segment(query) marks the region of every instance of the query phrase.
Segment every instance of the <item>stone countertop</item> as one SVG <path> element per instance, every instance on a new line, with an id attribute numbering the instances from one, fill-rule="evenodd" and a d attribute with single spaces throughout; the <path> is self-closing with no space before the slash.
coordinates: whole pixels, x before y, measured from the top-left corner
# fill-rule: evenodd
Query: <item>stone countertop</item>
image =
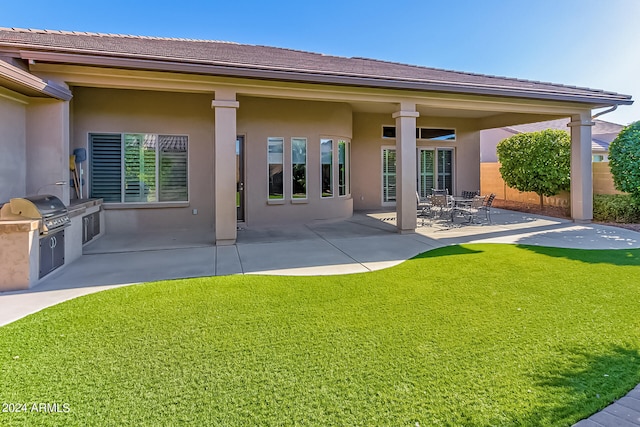
<path id="1" fill-rule="evenodd" d="M 98 198 L 93 198 L 91 199 L 72 199 L 68 207 L 69 217 L 74 217 L 83 214 L 88 209 L 95 206 L 101 206 L 104 199 Z"/>

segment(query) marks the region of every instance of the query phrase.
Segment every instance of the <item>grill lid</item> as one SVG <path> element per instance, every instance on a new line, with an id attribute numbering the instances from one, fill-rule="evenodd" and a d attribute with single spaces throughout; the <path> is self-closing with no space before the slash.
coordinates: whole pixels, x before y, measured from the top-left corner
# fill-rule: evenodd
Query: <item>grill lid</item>
<path id="1" fill-rule="evenodd" d="M 14 198 L 10 200 L 11 211 L 13 214 L 35 219 L 46 218 L 57 215 L 67 213 L 67 209 L 63 202 L 58 197 L 51 195 L 34 195 L 21 198 Z"/>

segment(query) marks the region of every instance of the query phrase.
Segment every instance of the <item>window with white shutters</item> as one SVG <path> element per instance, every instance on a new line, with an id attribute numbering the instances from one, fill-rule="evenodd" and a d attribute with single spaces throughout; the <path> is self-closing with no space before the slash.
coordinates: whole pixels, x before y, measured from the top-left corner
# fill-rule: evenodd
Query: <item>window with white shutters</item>
<path id="1" fill-rule="evenodd" d="M 90 197 L 103 198 L 105 202 L 129 203 L 176 202 L 188 202 L 188 137 L 179 135 L 132 134 L 89 134 L 90 162 Z"/>

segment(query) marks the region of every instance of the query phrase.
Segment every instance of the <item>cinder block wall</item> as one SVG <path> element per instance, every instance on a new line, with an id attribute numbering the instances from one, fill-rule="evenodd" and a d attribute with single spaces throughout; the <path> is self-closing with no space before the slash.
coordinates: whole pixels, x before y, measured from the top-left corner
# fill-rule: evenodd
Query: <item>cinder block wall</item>
<path id="1" fill-rule="evenodd" d="M 500 163 L 494 162 L 490 163 L 481 163 L 481 194 L 486 194 L 495 193 L 497 199 L 507 200 L 526 203 L 539 204 L 539 199 L 538 195 L 532 192 L 521 192 L 506 185 L 503 180 L 499 171 Z M 592 163 L 593 179 L 593 194 L 624 194 L 615 190 L 608 162 L 599 162 L 597 163 Z M 544 203 L 550 205 L 555 206 L 568 207 L 570 203 L 570 196 L 569 192 L 563 192 L 556 196 L 544 198 Z"/>

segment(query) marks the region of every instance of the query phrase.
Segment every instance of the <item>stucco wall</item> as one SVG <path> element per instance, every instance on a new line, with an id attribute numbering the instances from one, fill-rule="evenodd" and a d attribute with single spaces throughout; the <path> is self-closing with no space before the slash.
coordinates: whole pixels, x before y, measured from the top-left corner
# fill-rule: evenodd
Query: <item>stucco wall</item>
<path id="1" fill-rule="evenodd" d="M 72 143 L 71 152 L 74 148 L 83 147 L 88 150 L 88 135 L 93 132 L 140 133 L 155 133 L 189 135 L 189 206 L 166 208 L 146 208 L 120 207 L 116 209 L 105 204 L 105 227 L 108 232 L 155 231 L 171 228 L 176 229 L 213 228 L 213 143 L 214 113 L 211 107 L 213 94 L 193 94 L 90 88 L 74 88 Z M 198 210 L 197 216 L 191 212 L 194 208 Z M 83 166 L 87 171 L 89 167 L 88 161 Z"/>
<path id="2" fill-rule="evenodd" d="M 389 114 L 356 113 L 354 116 L 352 152 L 352 191 L 355 210 L 377 209 L 382 207 L 382 147 L 395 147 L 395 139 L 382 138 L 382 126 L 395 126 L 395 122 Z M 417 122 L 417 127 L 448 128 L 456 129 L 456 142 L 417 140 L 417 147 L 454 148 L 454 191 L 457 195 L 462 191 L 474 191 L 480 189 L 480 132 L 476 130 L 473 120 L 469 120 L 444 117 L 418 117 Z"/>
<path id="3" fill-rule="evenodd" d="M 498 143 L 504 139 L 514 135 L 514 133 L 501 128 L 495 128 L 493 129 L 481 130 L 481 162 L 498 162 L 496 148 Z"/>
<path id="4" fill-rule="evenodd" d="M 21 197 L 26 196 L 26 104 L 0 95 L 0 147 L 2 147 L 2 155 L 0 155 L 0 204 L 7 202 L 10 198 L 17 197 Z"/>
<path id="5" fill-rule="evenodd" d="M 28 171 L 26 183 L 28 194 L 52 194 L 60 198 L 65 205 L 69 204 L 70 187 L 69 183 L 71 178 L 69 167 L 69 103 L 60 100 L 32 98 L 27 108 L 26 134 L 27 148 L 27 163 Z M 65 185 L 56 185 L 55 182 L 61 182 Z"/>
<path id="6" fill-rule="evenodd" d="M 350 140 L 352 135 L 352 111 L 349 105 L 341 103 L 273 99 L 249 97 L 238 97 L 239 105 L 237 120 L 238 134 L 245 136 L 246 150 L 245 169 L 246 225 L 280 224 L 290 222 L 303 222 L 320 219 L 344 218 L 352 215 L 352 201 L 350 196 L 343 197 L 321 198 L 320 145 L 320 138 L 333 138 L 335 147 L 340 139 Z M 268 204 L 267 141 L 269 137 L 284 137 L 284 189 L 285 197 L 282 204 Z M 291 139 L 296 137 L 307 138 L 307 201 L 293 203 L 291 197 Z M 334 184 L 338 182 L 337 169 L 334 167 Z"/>

